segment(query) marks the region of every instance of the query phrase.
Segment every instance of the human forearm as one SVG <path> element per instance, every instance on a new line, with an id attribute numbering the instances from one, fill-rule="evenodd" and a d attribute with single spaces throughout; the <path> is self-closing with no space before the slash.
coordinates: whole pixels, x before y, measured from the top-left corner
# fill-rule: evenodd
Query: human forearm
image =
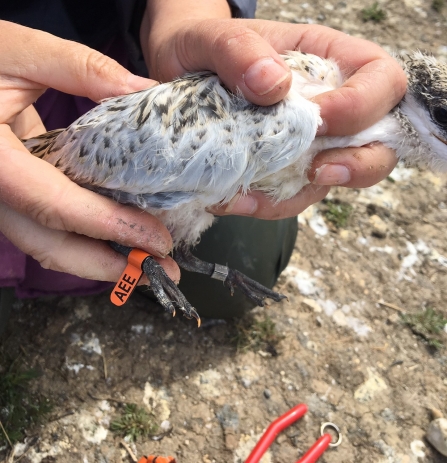
<path id="1" fill-rule="evenodd" d="M 231 18 L 231 13 L 230 8 L 226 0 L 185 0 L 181 1 L 175 0 L 147 0 L 146 11 L 148 15 L 148 19 L 151 26 L 155 24 L 160 28 L 159 22 L 166 24 L 167 23 L 174 24 L 181 21 L 189 19 L 204 19 Z"/>

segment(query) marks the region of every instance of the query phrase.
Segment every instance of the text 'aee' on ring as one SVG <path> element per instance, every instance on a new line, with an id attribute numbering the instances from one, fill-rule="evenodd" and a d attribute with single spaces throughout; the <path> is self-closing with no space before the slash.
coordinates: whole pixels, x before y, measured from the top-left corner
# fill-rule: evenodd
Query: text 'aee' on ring
<path id="1" fill-rule="evenodd" d="M 337 439 L 335 442 L 332 442 L 328 445 L 331 447 L 337 447 L 341 444 L 342 440 L 342 435 L 340 430 L 338 426 L 333 423 L 329 422 L 326 422 L 321 425 L 320 431 L 321 435 L 325 434 L 326 427 L 327 428 L 331 428 L 336 431 Z"/>

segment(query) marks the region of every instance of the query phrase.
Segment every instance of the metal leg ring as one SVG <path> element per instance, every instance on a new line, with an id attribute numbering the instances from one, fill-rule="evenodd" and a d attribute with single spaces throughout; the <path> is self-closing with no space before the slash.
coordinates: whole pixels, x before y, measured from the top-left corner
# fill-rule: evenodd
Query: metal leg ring
<path id="1" fill-rule="evenodd" d="M 221 281 L 225 281 L 227 277 L 229 272 L 229 267 L 218 264 L 215 264 L 214 271 L 212 275 L 211 274 L 211 278 L 216 279 Z"/>

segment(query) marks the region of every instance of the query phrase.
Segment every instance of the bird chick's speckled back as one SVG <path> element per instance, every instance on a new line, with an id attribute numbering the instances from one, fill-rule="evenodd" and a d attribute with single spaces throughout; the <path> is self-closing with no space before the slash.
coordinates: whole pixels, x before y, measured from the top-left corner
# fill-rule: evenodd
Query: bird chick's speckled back
<path id="1" fill-rule="evenodd" d="M 135 205 L 159 217 L 171 232 L 176 245 L 182 241 L 193 245 L 214 219 L 205 209 L 214 204 L 227 202 L 239 191 L 245 192 L 250 189 L 262 190 L 278 201 L 293 197 L 308 182 L 306 173 L 314 156 L 321 150 L 336 147 L 361 146 L 378 140 L 397 150 L 398 157 L 410 164 L 423 164 L 439 170 L 447 170 L 447 66 L 418 52 L 402 62 L 409 78 L 408 92 L 400 105 L 377 124 L 356 135 L 347 137 L 314 137 L 321 121 L 318 106 L 309 100 L 312 96 L 340 87 L 344 79 L 337 65 L 333 61 L 298 52 L 290 52 L 283 58 L 292 70 L 293 80 L 290 92 L 283 101 L 268 107 L 259 107 L 228 91 L 216 75 L 208 73 L 197 73 L 136 93 L 106 100 L 73 123 L 68 129 L 51 132 L 24 142 L 26 147 L 34 154 L 53 164 L 80 185 L 124 203 Z"/>

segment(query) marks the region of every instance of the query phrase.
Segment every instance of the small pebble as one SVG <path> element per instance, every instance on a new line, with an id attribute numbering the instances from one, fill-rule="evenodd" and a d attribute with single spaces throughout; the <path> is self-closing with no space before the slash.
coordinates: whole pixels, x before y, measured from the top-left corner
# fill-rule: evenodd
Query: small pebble
<path id="1" fill-rule="evenodd" d="M 372 215 L 369 219 L 370 226 L 372 227 L 372 235 L 377 237 L 380 238 L 385 238 L 387 234 L 387 224 L 377 215 Z"/>
<path id="2" fill-rule="evenodd" d="M 270 390 L 266 388 L 263 393 L 265 398 L 268 399 L 270 398 L 272 394 Z"/>
<path id="3" fill-rule="evenodd" d="M 396 419 L 395 415 L 394 414 L 390 408 L 384 408 L 380 414 L 382 418 L 386 421 L 395 421 Z"/>
<path id="4" fill-rule="evenodd" d="M 425 445 L 422 441 L 418 440 L 415 440 L 410 443 L 410 447 L 413 454 L 415 456 L 419 459 L 420 457 L 421 459 L 425 458 L 425 449 L 426 449 Z"/>
<path id="5" fill-rule="evenodd" d="M 170 421 L 166 420 L 165 420 L 161 422 L 160 428 L 165 432 L 171 429 L 171 425 Z"/>
<path id="6" fill-rule="evenodd" d="M 248 389 L 251 386 L 252 382 L 251 380 L 246 378 L 242 378 L 241 381 L 242 385 L 246 388 Z"/>
<path id="7" fill-rule="evenodd" d="M 447 457 L 447 418 L 439 418 L 432 421 L 429 425 L 426 437 L 432 446 L 435 447 L 438 452 Z"/>
<path id="8" fill-rule="evenodd" d="M 439 418 L 443 418 L 444 417 L 442 412 L 438 409 L 433 407 L 430 410 L 430 411 L 432 415 L 432 419 L 434 420 Z"/>

